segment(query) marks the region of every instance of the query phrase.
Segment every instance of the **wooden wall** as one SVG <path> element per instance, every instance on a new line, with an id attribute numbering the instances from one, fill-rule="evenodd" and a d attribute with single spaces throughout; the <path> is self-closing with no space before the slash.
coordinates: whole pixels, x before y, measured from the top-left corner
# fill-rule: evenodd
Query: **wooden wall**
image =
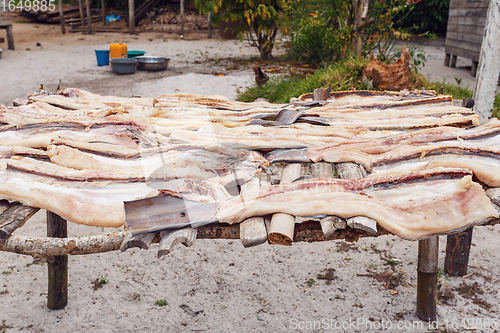
<path id="1" fill-rule="evenodd" d="M 479 59 L 479 55 L 485 27 L 485 23 L 489 0 L 451 0 L 450 5 L 445 46 L 445 52 L 448 59 L 450 55 L 454 57 L 456 63 L 456 56 L 467 58 L 477 63 Z"/>

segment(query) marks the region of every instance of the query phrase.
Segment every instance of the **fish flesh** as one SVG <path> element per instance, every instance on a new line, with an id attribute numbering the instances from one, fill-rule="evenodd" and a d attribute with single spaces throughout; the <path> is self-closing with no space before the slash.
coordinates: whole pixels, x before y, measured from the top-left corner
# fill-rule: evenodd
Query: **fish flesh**
<path id="1" fill-rule="evenodd" d="M 397 175 L 371 175 L 365 178 L 348 180 L 338 179 L 318 179 L 299 181 L 289 184 L 248 190 L 233 198 L 221 203 L 216 215 L 218 221 L 224 223 L 237 223 L 253 216 L 260 216 L 279 212 L 297 216 L 334 215 L 346 218 L 357 216 L 365 216 L 373 219 L 384 228 L 394 234 L 407 239 L 419 239 L 434 234 L 440 234 L 462 229 L 498 215 L 481 186 L 473 181 L 469 170 L 463 169 L 437 168 L 436 169 L 414 172 Z"/>
<path id="2" fill-rule="evenodd" d="M 92 109 L 97 109 L 121 107 L 130 107 L 135 105 L 144 106 L 153 106 L 153 98 L 129 98 L 114 96 L 103 96 L 91 93 L 82 89 L 72 88 L 66 88 L 66 89 L 59 91 L 55 94 L 37 93 L 28 96 L 29 101 L 37 102 L 41 101 L 67 110 Z"/>
<path id="3" fill-rule="evenodd" d="M 481 182 L 493 187 L 500 187 L 500 126 L 500 122 L 497 118 L 479 126 L 468 130 L 453 128 L 440 128 L 417 131 L 397 136 L 372 140 L 353 141 L 340 145 L 328 145 L 320 147 L 313 147 L 308 150 L 308 155 L 311 161 L 315 162 L 321 160 L 334 163 L 345 162 L 354 162 L 362 164 L 366 169 L 375 173 L 394 173 L 432 168 L 439 166 L 449 167 L 466 168 L 470 169 Z M 271 161 L 282 161 L 288 158 L 294 160 L 294 154 L 290 152 L 270 154 Z"/>
<path id="4" fill-rule="evenodd" d="M 124 202 L 141 198 L 158 195 L 159 191 L 150 187 L 144 182 L 114 182 L 104 181 L 80 182 L 68 181 L 52 177 L 45 177 L 7 167 L 0 171 L 0 181 L 2 185 L 0 189 L 0 197 L 12 201 L 18 201 L 26 205 L 46 209 L 57 214 L 68 221 L 86 225 L 105 227 L 121 227 L 125 220 Z"/>

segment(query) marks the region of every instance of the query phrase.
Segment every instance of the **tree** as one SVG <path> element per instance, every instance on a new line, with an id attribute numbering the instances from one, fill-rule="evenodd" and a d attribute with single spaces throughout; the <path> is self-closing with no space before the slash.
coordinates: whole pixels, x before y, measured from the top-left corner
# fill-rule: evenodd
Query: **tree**
<path id="1" fill-rule="evenodd" d="M 238 22 L 237 32 L 245 32 L 250 45 L 258 48 L 261 58 L 265 60 L 272 58 L 272 53 L 278 29 L 277 17 L 282 7 L 284 0 L 195 0 L 195 6 L 199 9 L 200 13 L 205 15 L 211 12 L 211 21 L 217 26 L 221 20 L 229 22 Z"/>
<path id="2" fill-rule="evenodd" d="M 280 24 L 286 33 L 290 35 L 290 48 L 291 54 L 300 59 L 315 63 L 338 60 L 349 55 L 360 57 L 379 43 L 382 38 L 396 38 L 403 35 L 394 29 L 393 19 L 398 15 L 403 17 L 418 0 L 286 0 L 283 11 L 280 17 Z"/>

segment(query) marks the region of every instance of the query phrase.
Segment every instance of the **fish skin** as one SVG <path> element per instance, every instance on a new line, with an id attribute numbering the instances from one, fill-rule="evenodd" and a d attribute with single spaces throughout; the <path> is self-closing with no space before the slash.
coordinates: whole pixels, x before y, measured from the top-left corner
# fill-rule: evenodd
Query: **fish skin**
<path id="1" fill-rule="evenodd" d="M 307 216 L 319 214 L 334 215 L 346 218 L 357 216 L 364 216 L 374 219 L 384 228 L 394 234 L 407 239 L 420 239 L 433 234 L 443 234 L 499 216 L 481 186 L 471 180 L 470 171 L 465 169 L 436 168 L 438 169 L 407 173 L 400 175 L 371 176 L 361 179 L 346 180 L 332 179 L 318 179 L 273 186 L 264 189 L 250 190 L 221 204 L 217 213 L 217 221 L 225 223 L 237 223 L 253 216 L 259 216 L 279 212 L 297 216 Z"/>

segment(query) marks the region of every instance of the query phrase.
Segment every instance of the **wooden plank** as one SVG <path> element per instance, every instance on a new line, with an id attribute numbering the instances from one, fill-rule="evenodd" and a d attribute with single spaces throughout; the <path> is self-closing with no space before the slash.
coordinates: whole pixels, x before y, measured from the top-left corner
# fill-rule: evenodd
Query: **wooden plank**
<path id="1" fill-rule="evenodd" d="M 458 33 L 467 33 L 475 35 L 481 36 L 481 41 L 484 34 L 484 29 L 485 29 L 484 25 L 474 25 L 458 24 L 454 24 L 452 25 L 448 25 L 447 32 L 447 37 L 449 37 L 449 33 L 451 32 Z"/>
<path id="2" fill-rule="evenodd" d="M 54 310 L 62 309 L 67 305 L 68 299 L 68 255 L 63 255 L 61 256 L 51 256 L 47 257 L 48 271 L 48 285 L 47 308 Z M 52 212 L 47 211 L 47 237 L 66 238 L 67 236 L 67 221 Z"/>
<path id="3" fill-rule="evenodd" d="M 500 70 L 500 28 L 500 0 L 491 0 L 488 11 L 484 39 L 482 43 L 478 67 L 477 71 L 476 82 L 473 97 L 475 103 L 473 110 L 479 114 L 482 124 L 492 117 L 492 113 L 496 89 L 498 83 Z"/>
<path id="4" fill-rule="evenodd" d="M 473 61 L 478 61 L 479 57 L 479 52 L 476 52 L 458 49 L 453 47 L 446 47 L 445 50 L 446 53 L 451 55 L 451 54 L 468 59 L 472 60 Z"/>
<path id="5" fill-rule="evenodd" d="M 25 222 L 39 210 L 39 208 L 35 208 L 28 206 L 23 205 L 20 203 L 15 203 L 11 205 L 10 204 L 8 208 L 0 214 L 0 241 L 7 239 L 14 231 L 24 225 Z M 6 207 L 5 203 L 2 199 L 2 209 Z"/>
<path id="6" fill-rule="evenodd" d="M 470 0 L 451 0 L 450 3 L 450 9 L 461 8 L 480 8 L 484 7 L 487 8 L 488 4 L 488 0 L 485 1 L 481 0 L 472 1 Z"/>
<path id="7" fill-rule="evenodd" d="M 487 8 L 450 8 L 449 11 L 449 16 L 452 17 L 460 16 L 467 17 L 486 17 L 487 12 Z"/>
<path id="8" fill-rule="evenodd" d="M 483 36 L 482 34 L 480 35 L 472 34 L 468 33 L 464 33 L 448 32 L 447 35 L 449 39 L 454 40 L 458 40 L 474 44 L 481 44 Z"/>
<path id="9" fill-rule="evenodd" d="M 451 39 L 447 39 L 445 42 L 445 49 L 454 48 L 465 51 L 469 52 L 473 52 L 479 54 L 480 50 L 481 49 L 480 44 L 468 42 L 457 40 Z"/>

